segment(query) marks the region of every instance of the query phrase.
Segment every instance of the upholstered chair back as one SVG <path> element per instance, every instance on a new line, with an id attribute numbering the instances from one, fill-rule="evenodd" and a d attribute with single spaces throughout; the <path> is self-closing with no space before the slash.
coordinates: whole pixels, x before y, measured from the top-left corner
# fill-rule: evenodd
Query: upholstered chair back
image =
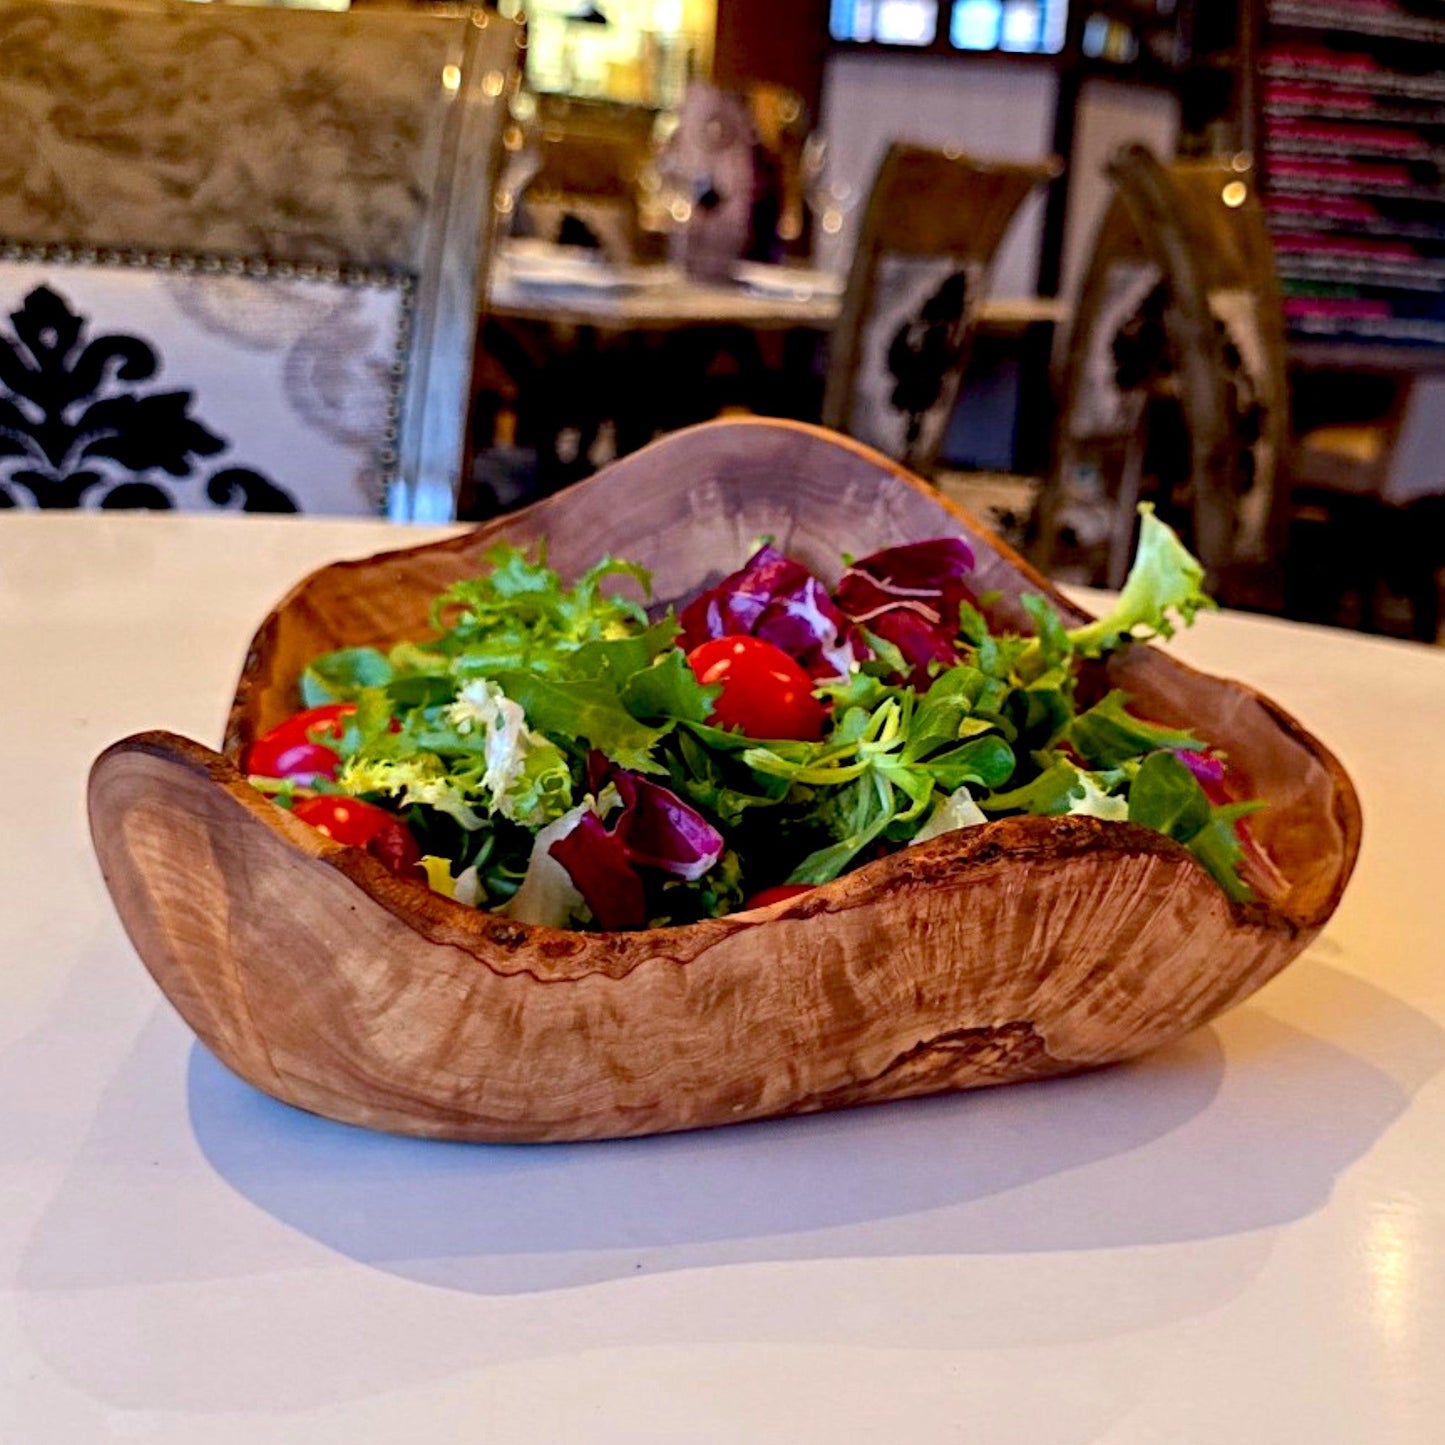
<path id="1" fill-rule="evenodd" d="M 517 27 L 481 10 L 440 8 L 329 13 L 150 0 L 0 0 L 0 305 L 0 506 L 199 508 L 450 516 L 459 480 L 476 324 L 485 275 L 503 115 L 517 64 Z"/>
<path id="2" fill-rule="evenodd" d="M 1035 187 L 1059 173 L 1054 160 L 1031 163 L 996 162 L 896 141 L 886 153 L 870 193 L 848 279 L 842 315 L 831 345 L 823 414 L 825 424 L 852 435 L 926 475 L 932 469 L 959 391 L 980 302 L 986 294 L 994 256 L 1020 205 Z"/>

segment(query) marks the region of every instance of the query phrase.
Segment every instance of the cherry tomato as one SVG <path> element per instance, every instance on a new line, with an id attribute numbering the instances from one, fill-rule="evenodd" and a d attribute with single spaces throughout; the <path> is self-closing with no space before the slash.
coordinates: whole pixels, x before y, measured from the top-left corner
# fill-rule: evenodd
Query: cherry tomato
<path id="1" fill-rule="evenodd" d="M 813 891 L 814 885 L 805 885 L 781 884 L 762 889 L 748 898 L 743 906 L 747 909 L 760 908 Z"/>
<path id="2" fill-rule="evenodd" d="M 298 782 L 310 782 L 319 777 L 334 779 L 341 759 L 335 750 L 312 738 L 312 732 L 340 740 L 344 729 L 343 719 L 356 711 L 355 702 L 343 702 L 313 708 L 291 716 L 252 743 L 246 755 L 246 768 L 249 773 L 270 778 L 290 778 Z"/>
<path id="3" fill-rule="evenodd" d="M 413 876 L 421 859 L 420 849 L 405 824 L 394 815 L 379 807 L 354 798 L 333 794 L 324 794 L 300 800 L 293 807 L 294 816 L 338 843 L 363 848 L 397 876 Z"/>
<path id="4" fill-rule="evenodd" d="M 737 729 L 750 738 L 813 741 L 820 739 L 825 715 L 822 705 L 812 696 L 812 681 L 800 665 L 777 646 L 758 638 L 744 635 L 711 639 L 690 651 L 687 661 L 698 680 L 705 685 L 722 684 L 709 721 L 719 727 Z"/>

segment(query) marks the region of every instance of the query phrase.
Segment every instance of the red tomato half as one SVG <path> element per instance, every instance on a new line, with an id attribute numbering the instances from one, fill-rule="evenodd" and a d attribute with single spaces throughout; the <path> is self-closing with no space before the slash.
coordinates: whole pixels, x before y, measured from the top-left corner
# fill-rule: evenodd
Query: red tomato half
<path id="1" fill-rule="evenodd" d="M 340 759 L 335 750 L 312 738 L 313 733 L 340 739 L 344 729 L 343 719 L 356 711 L 355 702 L 343 702 L 313 708 L 291 716 L 256 740 L 246 753 L 246 770 L 251 774 L 273 778 L 290 778 L 298 782 L 309 782 L 318 777 L 335 778 Z"/>
<path id="2" fill-rule="evenodd" d="M 745 909 L 760 908 L 813 891 L 814 885 L 804 885 L 782 884 L 762 889 L 745 900 Z"/>
<path id="3" fill-rule="evenodd" d="M 825 715 L 822 705 L 812 696 L 812 680 L 796 661 L 772 643 L 743 634 L 713 639 L 699 645 L 688 654 L 688 662 L 694 674 L 703 685 L 722 684 L 709 721 L 718 727 L 736 729 L 751 738 L 817 741 L 821 736 Z"/>
<path id="4" fill-rule="evenodd" d="M 404 823 L 394 815 L 379 807 L 347 796 L 326 794 L 297 801 L 292 811 L 296 817 L 338 843 L 363 848 L 397 876 L 412 876 L 421 858 L 420 849 Z"/>

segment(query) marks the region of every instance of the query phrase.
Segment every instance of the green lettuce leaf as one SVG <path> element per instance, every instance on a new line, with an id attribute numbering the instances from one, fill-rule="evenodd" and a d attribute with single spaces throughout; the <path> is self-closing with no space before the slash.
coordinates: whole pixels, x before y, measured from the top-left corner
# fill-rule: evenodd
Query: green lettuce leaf
<path id="1" fill-rule="evenodd" d="M 1062 737 L 1070 743 L 1084 760 L 1094 767 L 1114 767 L 1125 761 L 1162 749 L 1203 750 L 1205 745 L 1190 731 L 1170 729 L 1134 716 L 1127 710 L 1128 694 L 1115 688 L 1092 707 L 1072 719 L 1063 730 Z"/>
<path id="2" fill-rule="evenodd" d="M 1208 824 L 1192 837 L 1187 845 L 1232 901 L 1245 902 L 1255 898 L 1254 891 L 1240 879 L 1239 872 L 1244 852 L 1236 826 L 1236 821 L 1264 806 L 1260 801 L 1215 806 Z"/>
<path id="3" fill-rule="evenodd" d="M 1257 802 L 1212 806 L 1194 774 L 1169 751 L 1153 752 L 1140 764 L 1129 791 L 1129 820 L 1157 830 L 1188 847 L 1232 901 L 1248 901 L 1255 896 L 1237 873 L 1243 855 L 1234 825 L 1238 819 L 1261 806 Z"/>
<path id="4" fill-rule="evenodd" d="M 579 751 L 597 748 L 620 765 L 643 773 L 664 774 L 666 767 L 652 755 L 669 728 L 653 727 L 639 721 L 623 706 L 614 688 L 605 680 L 578 681 L 548 678 L 526 671 L 500 671 L 490 676 L 507 696 L 521 705 L 531 727 L 555 739 L 578 745 Z"/>
<path id="5" fill-rule="evenodd" d="M 681 650 L 674 647 L 656 659 L 631 672 L 620 685 L 621 702 L 633 716 L 642 720 L 670 719 L 703 724 L 710 714 L 714 700 L 721 691 L 721 686 L 703 686 L 697 679 Z"/>
<path id="6" fill-rule="evenodd" d="M 568 670 L 575 653 L 590 643 L 628 640 L 648 630 L 647 614 L 639 601 L 603 590 L 602 585 L 609 578 L 626 577 L 648 594 L 650 575 L 637 565 L 605 557 L 569 589 L 540 556 L 534 560 L 515 547 L 501 545 L 487 553 L 488 572 L 453 585 L 432 607 L 432 622 L 441 635 L 428 647 L 449 657 L 457 677 L 493 676 L 500 671 L 523 671 L 545 676 Z"/>
<path id="7" fill-rule="evenodd" d="M 981 809 L 989 813 L 1016 811 L 1032 815 L 1053 816 L 1067 814 L 1074 803 L 1085 796 L 1078 768 L 1066 758 L 1053 758 L 1032 780 L 1006 792 L 994 792 L 976 799 Z"/>
<path id="8" fill-rule="evenodd" d="M 674 644 L 679 632 L 675 617 L 670 613 L 664 619 L 632 635 L 594 640 L 584 643 L 561 661 L 560 668 L 566 676 L 578 679 L 606 678 L 618 691 L 635 674 L 648 668 L 657 660 L 671 652 L 679 652 Z"/>
<path id="9" fill-rule="evenodd" d="M 1131 784 L 1129 803 L 1129 820 L 1161 832 L 1185 844 L 1210 822 L 1211 806 L 1194 774 L 1171 753 L 1160 751 L 1145 758 Z"/>
<path id="10" fill-rule="evenodd" d="M 395 673 L 391 662 L 374 648 L 352 648 L 335 651 L 313 659 L 303 672 L 299 685 L 303 705 L 308 709 L 328 704 L 355 700 L 364 689 L 383 687 L 392 681 Z"/>
<path id="11" fill-rule="evenodd" d="M 946 792 L 951 793 L 966 784 L 974 784 L 986 789 L 998 788 L 1008 781 L 1015 769 L 1016 761 L 1013 749 L 1002 737 L 988 734 L 935 754 L 913 766 Z"/>
<path id="12" fill-rule="evenodd" d="M 1141 526 L 1138 545 L 1132 565 L 1114 609 L 1103 618 L 1068 632 L 1073 648 L 1084 657 L 1098 657 L 1131 638 L 1172 637 L 1176 630 L 1175 618 L 1188 625 L 1199 610 L 1217 606 L 1203 590 L 1204 568 L 1186 549 L 1175 532 L 1155 516 L 1151 503 L 1141 503 L 1139 509 Z"/>

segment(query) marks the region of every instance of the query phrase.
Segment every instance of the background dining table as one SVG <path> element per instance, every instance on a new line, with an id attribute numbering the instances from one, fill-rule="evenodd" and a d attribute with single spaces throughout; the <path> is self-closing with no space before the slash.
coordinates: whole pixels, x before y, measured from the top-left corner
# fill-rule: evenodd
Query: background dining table
<path id="1" fill-rule="evenodd" d="M 83 794 L 90 760 L 119 735 L 156 726 L 216 742 L 252 631 L 281 593 L 315 565 L 440 536 L 363 521 L 13 513 L 0 518 L 0 735 L 6 798 L 0 869 L 0 1441 L 42 1445 L 144 1440 L 172 1445 L 373 1445 L 380 1441 L 673 1442 L 1025 1441 L 1032 1445 L 1430 1445 L 1445 1418 L 1445 990 L 1439 903 L 1445 842 L 1445 651 L 1227 613 L 1205 616 L 1174 645 L 1186 660 L 1263 688 L 1336 749 L 1363 798 L 1367 836 L 1356 876 L 1326 932 L 1275 982 L 1212 1025 L 1138 1062 L 1063 1080 L 674 1136 L 572 1146 L 431 1144 L 343 1127 L 275 1103 L 234 1078 L 197 1043 L 148 978 L 114 916 L 87 839 Z"/>
<path id="2" fill-rule="evenodd" d="M 674 430 L 731 407 L 811 420 L 822 403 L 822 351 L 842 315 L 845 275 L 798 264 L 737 263 L 730 279 L 701 280 L 666 262 L 620 263 L 599 250 L 518 237 L 499 245 L 490 275 L 478 373 L 482 390 L 510 391 L 536 456 L 537 476 L 528 485 L 549 493 L 595 470 L 589 454 L 605 424 L 613 427 L 607 454 L 634 450 L 660 432 Z M 978 309 L 979 350 L 1002 345 L 1036 380 L 1046 376 L 1054 326 L 1068 317 L 1067 304 L 1054 297 L 984 295 Z M 1026 455 L 1037 457 L 1036 428 L 1024 425 Z M 559 456 L 558 436 L 570 430 L 576 437 L 568 456 Z M 1030 394 L 1019 401 L 1032 416 L 1042 397 Z M 983 406 L 998 404 L 985 385 Z"/>
<path id="3" fill-rule="evenodd" d="M 487 311 L 492 317 L 621 331 L 664 331 L 697 326 L 736 326 L 756 330 L 830 330 L 840 316 L 845 278 L 836 272 L 788 264 L 739 262 L 730 280 L 698 280 L 670 263 L 622 264 L 607 259 L 601 252 L 517 238 L 501 245 L 489 281 Z M 987 296 L 980 303 L 980 325 L 987 329 L 1006 330 L 1065 319 L 1066 306 L 1056 298 Z"/>

